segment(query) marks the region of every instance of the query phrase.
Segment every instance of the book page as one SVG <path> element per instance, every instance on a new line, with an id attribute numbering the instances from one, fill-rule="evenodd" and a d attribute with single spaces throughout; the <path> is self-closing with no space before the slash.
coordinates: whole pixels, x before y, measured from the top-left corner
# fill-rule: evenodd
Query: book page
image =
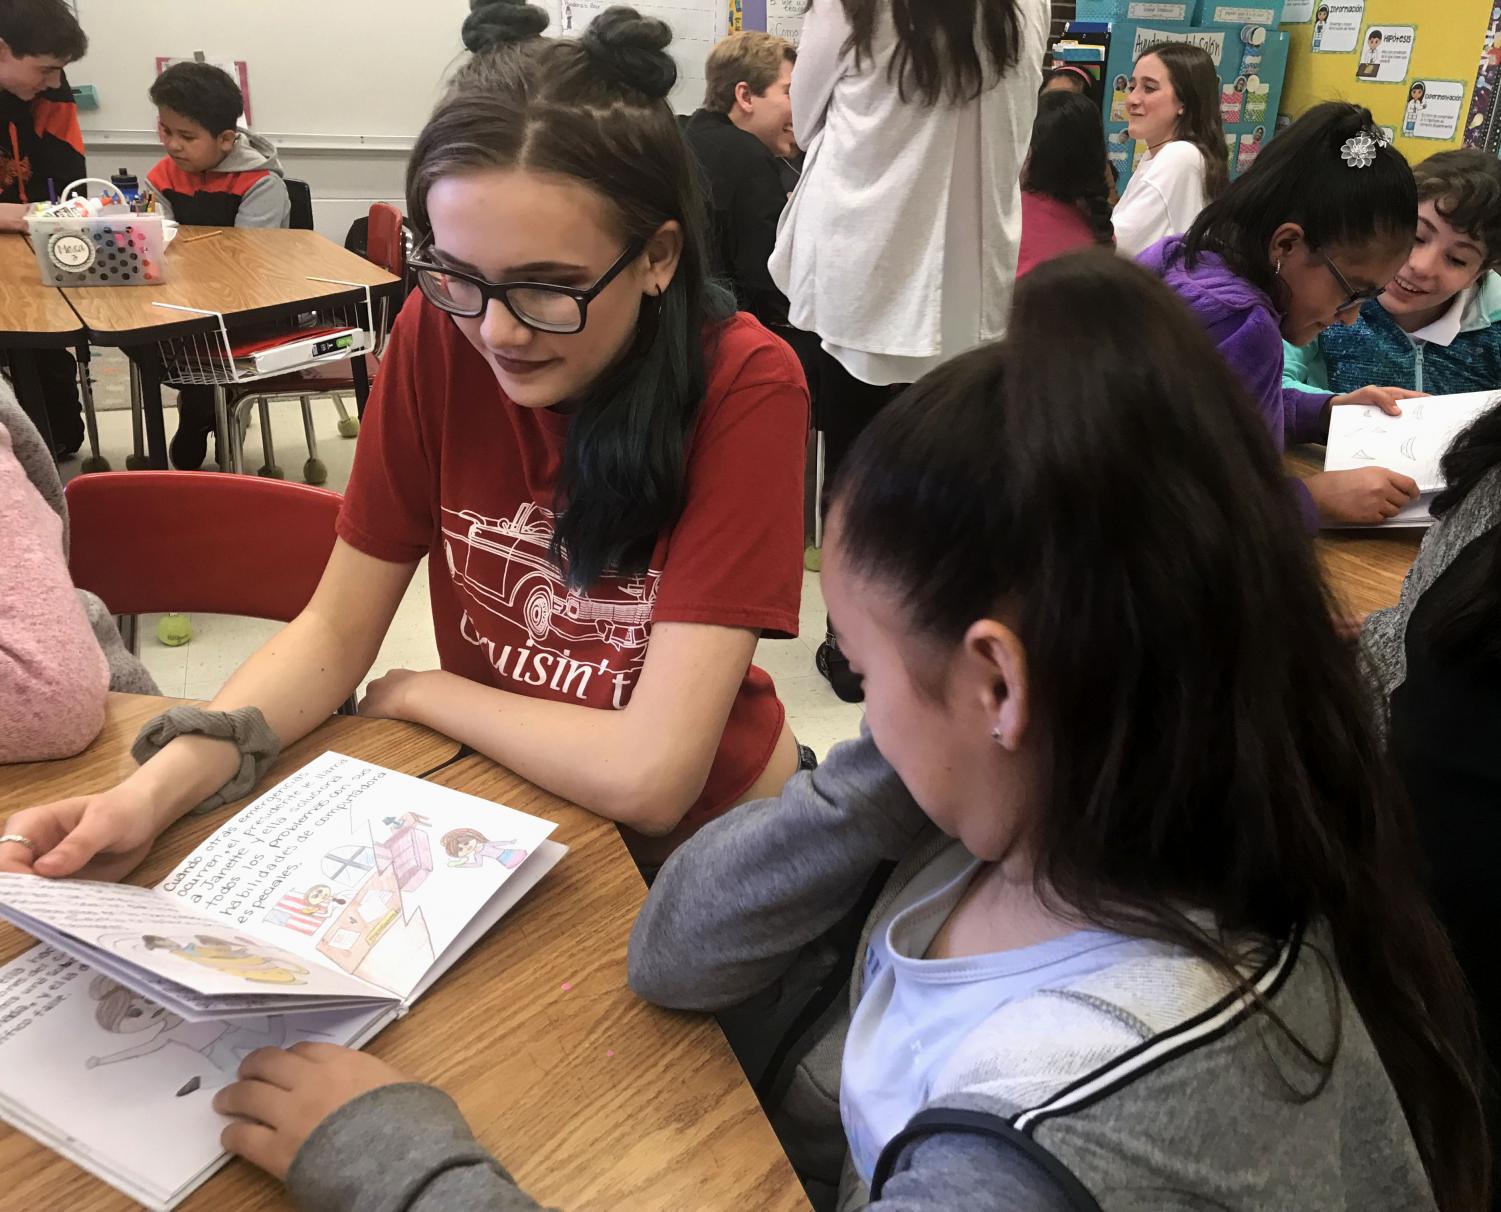
<path id="1" fill-rule="evenodd" d="M 229 1023 L 188 1023 L 63 953 L 38 946 L 0 969 L 0 1115 L 20 1129 L 149 1205 L 164 1206 L 213 1171 L 222 1157 L 218 1136 L 228 1121 L 210 1108 L 213 1093 L 232 1079 L 243 1057 L 262 1046 L 286 1046 L 304 1039 L 342 1044 L 370 1035 L 373 1021 L 395 1015 L 391 1005 L 354 1012 L 266 1017 Z"/>
<path id="2" fill-rule="evenodd" d="M 246 807 L 198 847 L 159 887 L 161 892 L 238 930 L 277 945 L 309 967 L 342 970 L 404 999 L 554 827 L 553 823 L 475 797 L 335 753 L 325 753 Z"/>
<path id="3" fill-rule="evenodd" d="M 0 873 L 0 916 L 35 934 L 35 923 L 123 959 L 134 966 L 202 994 L 282 993 L 290 995 L 374 999 L 383 992 L 331 966 L 312 966 L 293 952 L 215 923 L 151 889 L 127 885 L 74 880 L 53 880 L 31 875 Z"/>
<path id="4" fill-rule="evenodd" d="M 1325 471 L 1380 467 L 1409 476 L 1417 482 L 1420 492 L 1433 493 L 1444 487 L 1440 463 L 1453 439 L 1472 421 L 1501 398 L 1496 392 L 1478 392 L 1410 399 L 1401 402 L 1402 414 L 1393 418 L 1374 406 L 1343 406 L 1331 408 Z"/>

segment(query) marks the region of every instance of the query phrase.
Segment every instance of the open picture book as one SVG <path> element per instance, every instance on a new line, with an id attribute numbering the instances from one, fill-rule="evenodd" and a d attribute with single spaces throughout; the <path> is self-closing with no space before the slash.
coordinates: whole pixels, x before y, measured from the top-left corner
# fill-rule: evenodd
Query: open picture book
<path id="1" fill-rule="evenodd" d="M 358 1047 L 400 1015 L 539 881 L 567 850 L 549 839 L 554 823 L 335 753 L 324 754 L 248 805 L 195 849 L 155 888 L 0 873 L 0 915 L 43 943 L 0 969 L 0 1117 L 150 1208 L 171 1209 L 224 1162 L 218 1139 L 225 1122 L 209 1105 L 214 1091 L 233 1080 L 241 1059 L 259 1047 L 313 1040 Z"/>
<path id="2" fill-rule="evenodd" d="M 1401 401 L 1402 415 L 1393 417 L 1374 406 L 1343 406 L 1330 409 L 1330 423 L 1326 451 L 1325 471 L 1380 467 L 1409 476 L 1416 481 L 1421 494 L 1390 519 L 1376 525 L 1391 527 L 1425 527 L 1434 522 L 1429 508 L 1433 499 L 1445 486 L 1441 469 L 1441 459 L 1460 432 L 1501 398 L 1501 390 L 1416 398 Z"/>

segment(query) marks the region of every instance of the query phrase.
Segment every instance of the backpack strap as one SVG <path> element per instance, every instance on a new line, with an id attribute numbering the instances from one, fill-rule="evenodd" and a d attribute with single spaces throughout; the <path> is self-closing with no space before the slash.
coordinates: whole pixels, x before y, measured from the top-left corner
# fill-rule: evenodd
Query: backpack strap
<path id="1" fill-rule="evenodd" d="M 912 1117 L 907 1126 L 887 1143 L 877 1162 L 870 1187 L 872 1203 L 879 1199 L 885 1183 L 890 1179 L 903 1152 L 910 1145 L 932 1135 L 960 1133 L 989 1138 L 1020 1154 L 1042 1171 L 1074 1212 L 1102 1212 L 1094 1197 L 1065 1165 L 1032 1137 L 1018 1130 L 1012 1122 L 1000 1116 L 971 1110 L 936 1107 L 922 1110 Z"/>

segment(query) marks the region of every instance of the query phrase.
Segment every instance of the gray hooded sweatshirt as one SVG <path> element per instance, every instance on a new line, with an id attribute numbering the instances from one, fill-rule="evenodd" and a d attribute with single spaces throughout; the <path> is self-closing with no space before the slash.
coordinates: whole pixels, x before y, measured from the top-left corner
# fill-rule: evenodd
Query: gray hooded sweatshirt
<path id="1" fill-rule="evenodd" d="M 870 1207 L 885 1212 L 1158 1212 L 1163 1209 L 1308 1210 L 1433 1210 L 1432 1192 L 1391 1083 L 1335 966 L 1328 940 L 1318 929 L 1296 932 L 1247 971 L 1260 996 L 1315 1056 L 1338 1050 L 1327 1078 L 1211 967 L 1169 947 L 1000 1006 L 958 1049 L 909 1127 L 885 1146 L 871 1189 L 857 1179 L 838 1117 L 841 1062 L 851 1011 L 858 1004 L 869 929 L 912 878 L 952 843 L 930 824 L 867 735 L 836 748 L 820 769 L 793 777 L 780 798 L 745 805 L 708 824 L 663 866 L 632 936 L 629 964 L 631 986 L 647 1000 L 675 1008 L 717 1012 L 817 1209 Z M 287 1182 L 300 1208 L 433 1211 L 537 1208 L 471 1135 L 449 1100 L 427 1087 L 404 1085 L 371 1092 L 329 1116 L 298 1153 Z M 703 1208 L 722 1206 L 706 1191 Z"/>

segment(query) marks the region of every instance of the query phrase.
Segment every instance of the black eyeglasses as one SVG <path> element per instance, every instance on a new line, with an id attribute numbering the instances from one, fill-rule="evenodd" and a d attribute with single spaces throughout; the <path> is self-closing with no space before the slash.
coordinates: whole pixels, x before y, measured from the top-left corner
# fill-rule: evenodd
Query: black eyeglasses
<path id="1" fill-rule="evenodd" d="M 1337 313 L 1348 311 L 1378 297 L 1385 289 L 1385 285 L 1356 290 L 1327 254 L 1319 251 L 1318 255 L 1346 296 L 1345 301 L 1335 309 Z"/>
<path id="2" fill-rule="evenodd" d="M 409 267 L 415 272 L 419 288 L 429 301 L 448 314 L 468 318 L 482 316 L 491 300 L 498 298 L 516 320 L 530 329 L 551 334 L 575 334 L 585 329 L 588 305 L 645 249 L 646 240 L 635 240 L 590 288 L 580 289 L 552 284 L 520 281 L 496 283 L 421 257 L 433 247 L 430 237 L 409 261 Z"/>

